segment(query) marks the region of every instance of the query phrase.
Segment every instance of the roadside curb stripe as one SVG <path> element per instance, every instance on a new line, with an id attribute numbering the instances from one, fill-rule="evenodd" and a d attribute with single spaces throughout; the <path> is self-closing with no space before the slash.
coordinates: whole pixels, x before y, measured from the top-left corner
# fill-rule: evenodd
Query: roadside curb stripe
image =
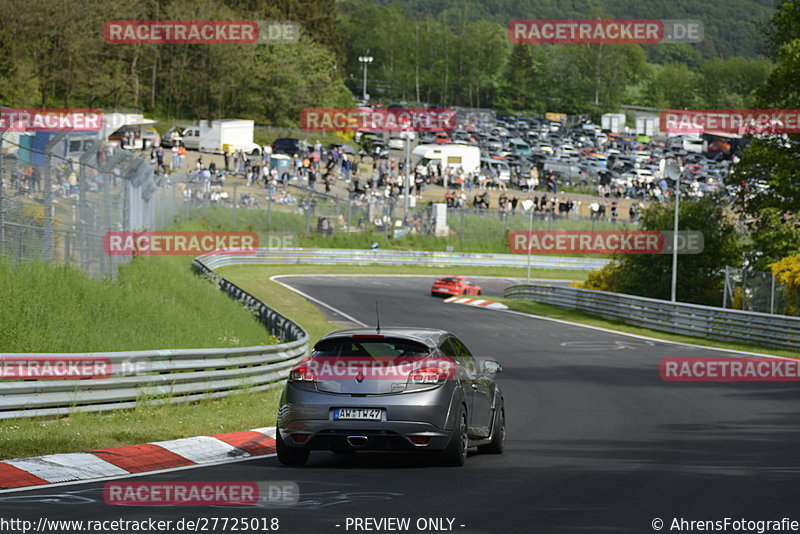
<path id="1" fill-rule="evenodd" d="M 123 446 L 91 451 L 91 453 L 131 473 L 137 473 L 195 464 L 194 462 L 160 446 L 151 444 L 141 444 L 137 445 Z"/>
<path id="2" fill-rule="evenodd" d="M 251 455 L 257 455 L 268 454 L 276 452 L 276 444 L 275 439 L 256 431 L 243 431 L 241 432 L 230 433 L 210 436 L 246 452 Z"/>
<path id="3" fill-rule="evenodd" d="M 207 436 L 198 436 L 194 437 L 166 441 L 154 442 L 150 444 L 158 445 L 166 449 L 190 460 L 194 463 L 205 463 L 229 459 L 233 458 L 250 456 L 250 454 L 218 439 Z"/>
<path id="4" fill-rule="evenodd" d="M 22 469 L 6 463 L 0 463 L 0 487 L 7 488 L 13 488 L 38 485 L 48 484 L 48 481 L 31 474 Z"/>
<path id="5" fill-rule="evenodd" d="M 506 305 L 501 303 L 482 299 L 459 297 L 449 297 L 443 301 L 449 303 L 462 304 L 479 307 L 502 310 L 509 309 Z"/>
<path id="6" fill-rule="evenodd" d="M 9 460 L 5 463 L 22 469 L 48 482 L 61 482 L 106 476 L 125 475 L 126 471 L 98 457 L 88 453 L 67 453 L 49 455 L 38 457 L 13 460 Z"/>
<path id="7" fill-rule="evenodd" d="M 0 461 L 0 490 L 25 489 L 51 484 L 59 484 L 97 479 L 124 478 L 150 472 L 162 472 L 184 469 L 205 464 L 217 464 L 250 459 L 259 456 L 273 454 L 275 450 L 275 427 L 267 427 L 258 429 L 207 436 L 200 436 L 142 444 L 122 446 L 83 452 L 56 454 Z"/>

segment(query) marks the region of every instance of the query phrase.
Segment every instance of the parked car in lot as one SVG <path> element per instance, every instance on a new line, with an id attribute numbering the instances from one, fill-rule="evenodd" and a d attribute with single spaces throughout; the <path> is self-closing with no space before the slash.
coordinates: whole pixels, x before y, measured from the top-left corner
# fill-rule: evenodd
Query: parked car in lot
<path id="1" fill-rule="evenodd" d="M 463 342 L 451 333 L 439 329 L 394 328 L 340 330 L 328 334 L 314 345 L 311 355 L 290 372 L 279 402 L 276 436 L 277 459 L 285 465 L 300 466 L 307 462 L 311 451 L 324 450 L 344 454 L 367 450 L 431 452 L 437 454 L 442 464 L 452 466 L 465 465 L 468 447 L 477 446 L 480 453 L 503 453 L 506 432 L 503 395 L 494 378 L 503 368 L 494 360 L 477 361 Z"/>
<path id="2" fill-rule="evenodd" d="M 552 172 L 556 174 L 562 182 L 570 184 L 576 184 L 584 186 L 589 183 L 589 174 L 576 162 L 571 161 L 545 160 L 543 164 L 543 170 L 546 172 Z"/>
<path id="3" fill-rule="evenodd" d="M 362 141 L 362 146 L 364 150 L 360 153 L 361 157 L 369 156 L 375 159 L 379 159 L 388 158 L 389 153 L 387 145 L 383 139 L 370 137 Z"/>
<path id="4" fill-rule="evenodd" d="M 301 153 L 301 144 L 299 139 L 291 138 L 278 138 L 271 144 L 273 153 L 280 153 L 290 155 L 295 155 Z"/>
<path id="5" fill-rule="evenodd" d="M 445 296 L 462 295 L 481 295 L 481 287 L 464 277 L 458 276 L 437 278 L 433 283 L 431 289 L 431 295 L 436 296 L 447 295 Z"/>
<path id="6" fill-rule="evenodd" d="M 178 143 L 183 142 L 183 128 L 178 126 L 172 128 L 161 137 L 161 146 L 165 148 L 170 148 Z"/>

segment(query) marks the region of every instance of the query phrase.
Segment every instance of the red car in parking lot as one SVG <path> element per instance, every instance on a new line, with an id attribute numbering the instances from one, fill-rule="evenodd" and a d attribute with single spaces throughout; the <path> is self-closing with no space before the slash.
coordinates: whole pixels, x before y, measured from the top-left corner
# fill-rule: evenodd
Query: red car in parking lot
<path id="1" fill-rule="evenodd" d="M 431 296 L 437 296 L 472 295 L 481 295 L 481 287 L 462 276 L 450 276 L 437 279 L 433 282 L 431 289 Z"/>

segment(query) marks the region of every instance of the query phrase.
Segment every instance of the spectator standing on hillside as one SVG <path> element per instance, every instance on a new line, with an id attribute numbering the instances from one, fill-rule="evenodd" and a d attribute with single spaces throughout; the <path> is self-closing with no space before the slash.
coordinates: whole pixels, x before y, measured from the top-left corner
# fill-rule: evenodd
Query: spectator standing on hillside
<path id="1" fill-rule="evenodd" d="M 180 140 L 178 148 L 178 169 L 183 169 L 185 163 L 186 149 L 185 144 Z"/>
<path id="2" fill-rule="evenodd" d="M 308 172 L 308 178 L 309 186 L 311 189 L 315 189 L 316 183 L 316 173 L 315 168 L 311 167 Z"/>

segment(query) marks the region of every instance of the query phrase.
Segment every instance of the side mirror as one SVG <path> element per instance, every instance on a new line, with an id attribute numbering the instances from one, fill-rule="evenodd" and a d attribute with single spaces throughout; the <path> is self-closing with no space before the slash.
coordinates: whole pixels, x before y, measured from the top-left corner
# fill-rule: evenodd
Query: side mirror
<path id="1" fill-rule="evenodd" d="M 496 361 L 492 360 L 487 360 L 483 362 L 483 369 L 484 373 L 493 375 L 502 372 L 502 367 L 500 363 Z"/>

